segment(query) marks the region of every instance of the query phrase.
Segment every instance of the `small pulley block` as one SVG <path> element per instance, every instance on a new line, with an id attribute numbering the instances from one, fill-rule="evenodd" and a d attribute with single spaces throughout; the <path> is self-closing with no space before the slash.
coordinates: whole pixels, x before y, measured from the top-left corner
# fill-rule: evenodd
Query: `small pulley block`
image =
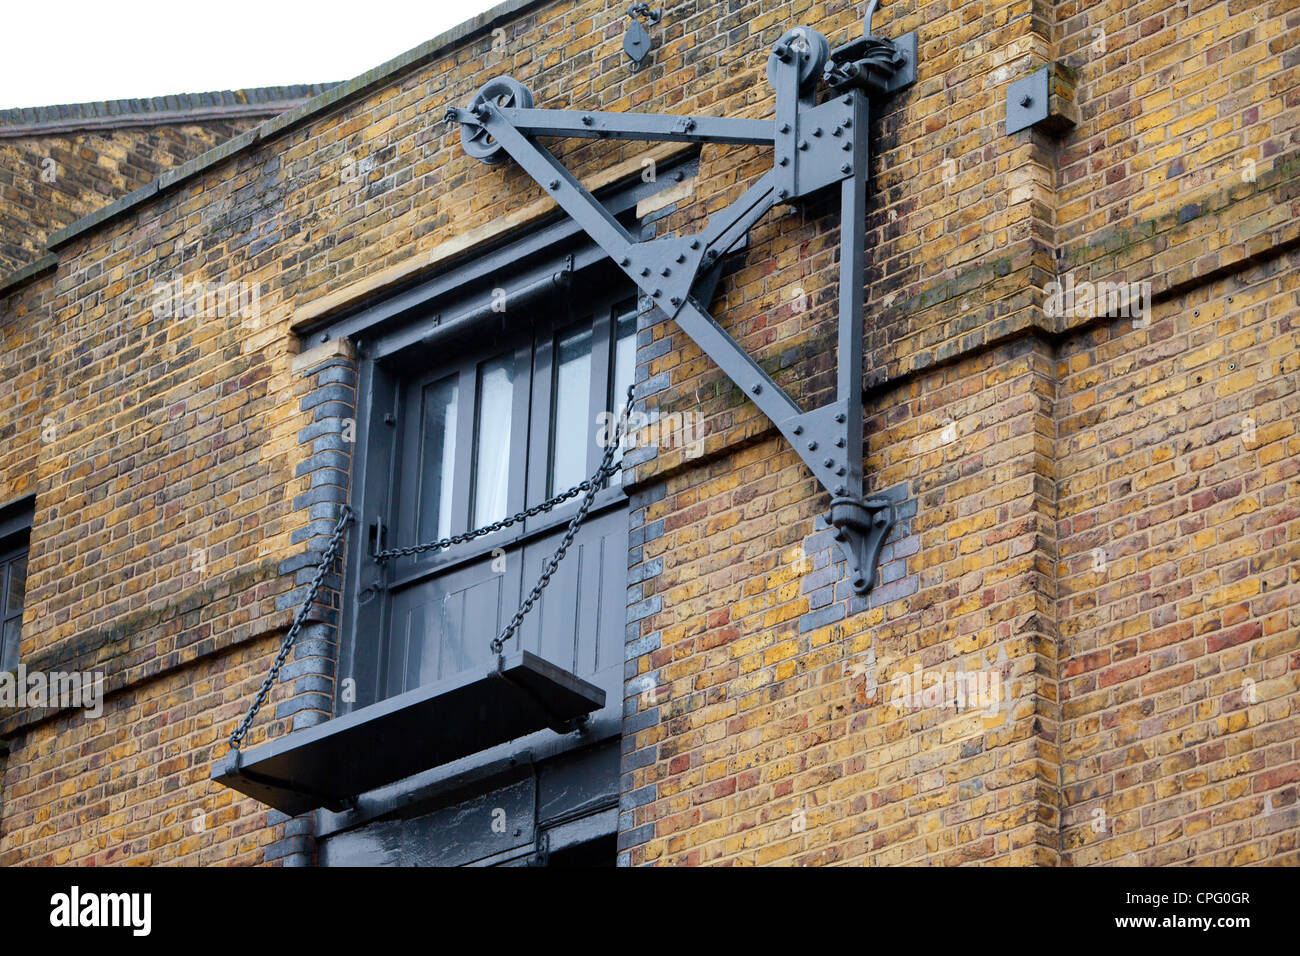
<path id="1" fill-rule="evenodd" d="M 488 81 L 475 95 L 469 107 L 469 112 L 476 117 L 481 115 L 487 102 L 505 108 L 533 108 L 534 102 L 532 94 L 524 85 L 510 77 L 499 77 Z M 468 122 L 461 125 L 461 143 L 466 154 L 492 166 L 509 158 L 500 145 L 484 126 Z"/>

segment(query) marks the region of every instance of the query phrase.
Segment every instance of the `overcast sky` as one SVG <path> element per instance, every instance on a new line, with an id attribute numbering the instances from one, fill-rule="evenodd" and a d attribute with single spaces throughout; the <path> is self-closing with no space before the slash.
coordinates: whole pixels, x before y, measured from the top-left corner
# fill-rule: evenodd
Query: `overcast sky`
<path id="1" fill-rule="evenodd" d="M 83 0 L 0 0 L 0 109 L 349 79 L 496 5 L 500 0 L 318 0 L 128 0 L 94 3 Z"/>

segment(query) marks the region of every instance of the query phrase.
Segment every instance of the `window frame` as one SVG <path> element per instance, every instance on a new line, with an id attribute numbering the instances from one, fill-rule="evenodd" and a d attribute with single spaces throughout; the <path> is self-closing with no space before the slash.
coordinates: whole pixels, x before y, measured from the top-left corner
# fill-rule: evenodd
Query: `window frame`
<path id="1" fill-rule="evenodd" d="M 34 497 L 30 497 L 0 508 L 0 671 L 7 671 L 6 657 L 12 656 L 14 669 L 19 665 L 22 634 L 21 624 L 26 604 L 26 583 L 29 577 L 30 531 L 32 525 Z M 16 609 L 11 608 L 11 590 L 13 586 L 14 569 L 21 560 L 23 567 L 24 592 L 19 598 Z M 18 620 L 16 640 L 12 646 L 6 637 L 10 624 Z"/>

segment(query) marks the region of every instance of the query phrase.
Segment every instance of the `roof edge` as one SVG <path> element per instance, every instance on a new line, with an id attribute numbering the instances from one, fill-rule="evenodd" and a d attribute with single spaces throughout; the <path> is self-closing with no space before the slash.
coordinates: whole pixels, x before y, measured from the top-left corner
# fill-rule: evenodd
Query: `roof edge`
<path id="1" fill-rule="evenodd" d="M 5 297 L 30 281 L 56 268 L 60 258 L 56 254 L 50 253 L 30 263 L 21 267 L 5 276 L 0 276 L 0 297 Z"/>
<path id="2" fill-rule="evenodd" d="M 397 75 L 422 65 L 450 48 L 489 30 L 494 24 L 513 17 L 548 0 L 505 0 L 499 4 L 428 41 L 350 80 L 341 83 L 298 106 L 280 113 L 263 123 L 169 171 L 151 183 L 112 202 L 50 235 L 47 240 L 47 248 L 52 251 L 80 235 L 105 223 L 157 194 L 197 175 L 264 140 L 268 140 L 345 101 L 381 86 Z"/>
<path id="3" fill-rule="evenodd" d="M 192 121 L 277 115 L 337 86 L 337 82 L 329 82 L 162 96 L 143 99 L 119 100 L 0 110 L 0 139 L 48 135 L 79 130 L 136 128 L 144 126 L 175 125 Z"/>

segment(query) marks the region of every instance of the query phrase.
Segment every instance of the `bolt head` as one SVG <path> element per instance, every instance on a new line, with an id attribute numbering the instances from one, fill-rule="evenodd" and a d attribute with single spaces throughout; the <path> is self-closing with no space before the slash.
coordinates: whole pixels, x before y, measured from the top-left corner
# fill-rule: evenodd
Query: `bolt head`
<path id="1" fill-rule="evenodd" d="M 810 441 L 807 446 L 809 451 L 816 451 L 818 447 L 818 443 L 815 441 Z"/>
<path id="2" fill-rule="evenodd" d="M 761 384 L 755 383 L 751 388 L 751 392 L 754 394 L 760 394 L 762 390 Z"/>
<path id="3" fill-rule="evenodd" d="M 1020 106 L 1027 109 L 1032 105 L 1033 101 L 1032 96 L 1028 95 L 1024 95 L 1020 101 Z"/>

